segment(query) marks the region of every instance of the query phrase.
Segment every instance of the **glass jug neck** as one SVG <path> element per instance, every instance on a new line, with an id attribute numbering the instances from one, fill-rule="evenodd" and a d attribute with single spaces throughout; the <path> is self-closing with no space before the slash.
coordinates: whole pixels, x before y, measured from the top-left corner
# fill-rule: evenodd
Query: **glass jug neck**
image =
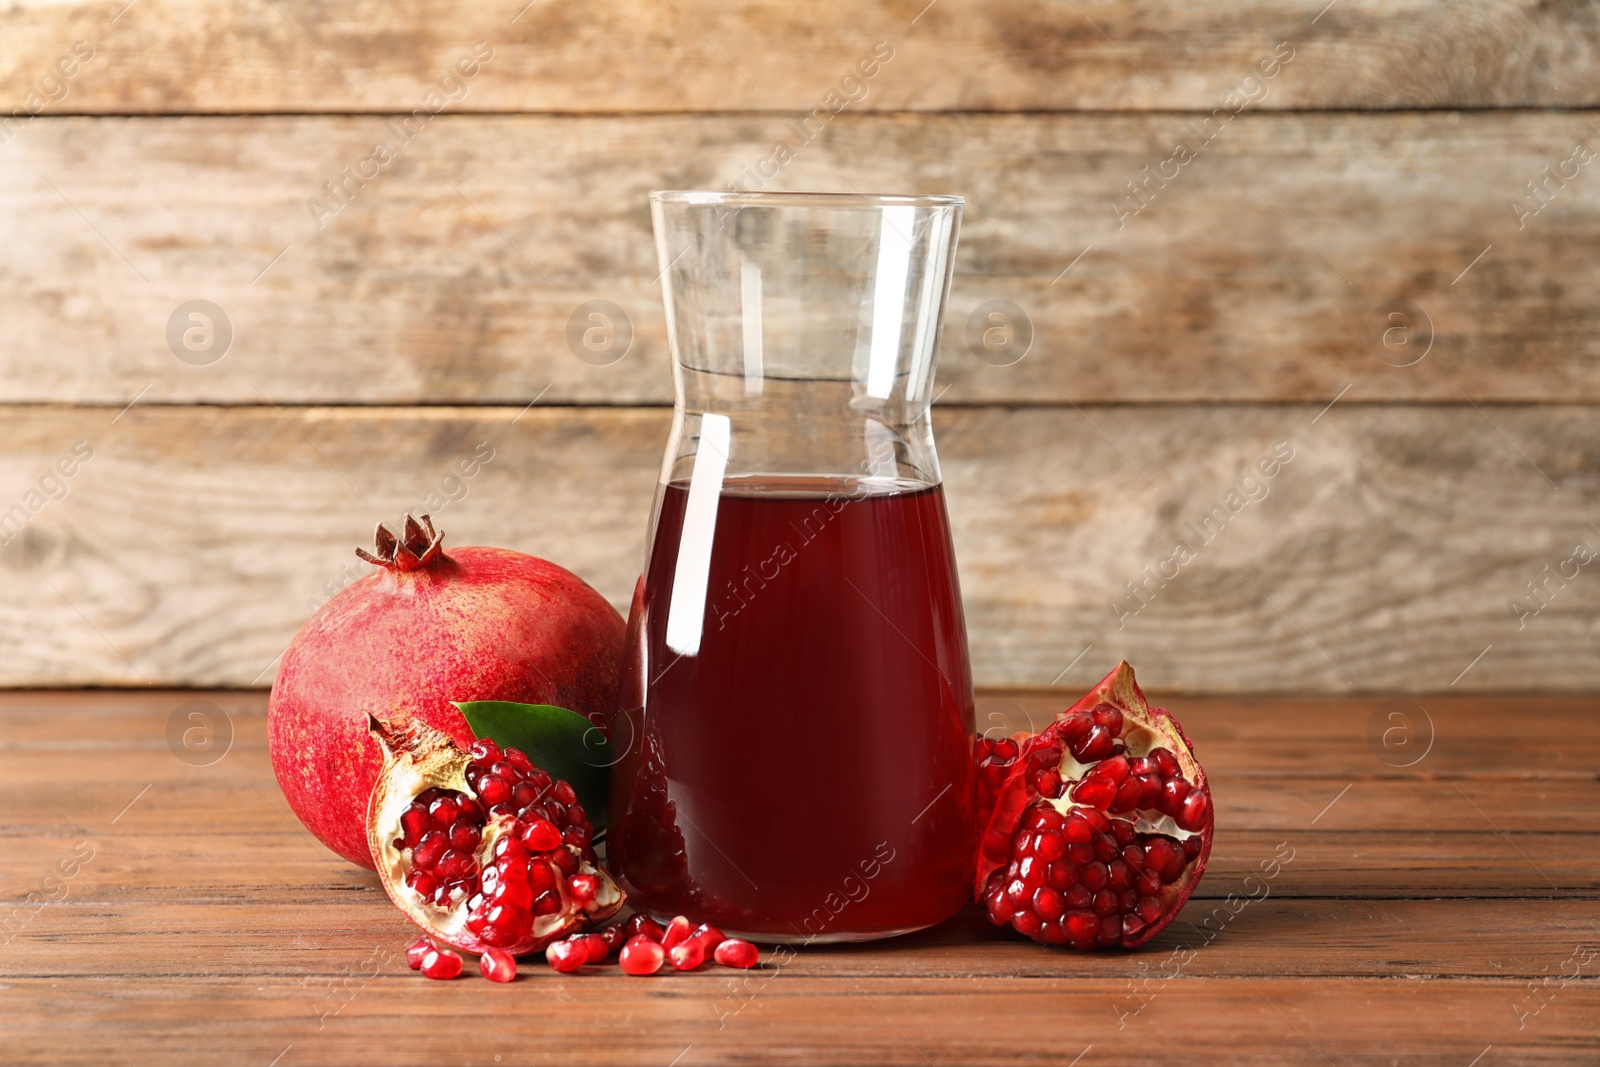
<path id="1" fill-rule="evenodd" d="M 892 487 L 939 484 L 939 471 L 929 416 L 943 308 L 949 287 L 961 205 L 960 198 L 813 194 L 657 193 L 651 199 L 676 392 L 674 429 L 662 475 L 667 483 L 688 479 L 701 448 L 720 450 L 726 478 L 754 484 L 775 478 L 821 478 Z"/>

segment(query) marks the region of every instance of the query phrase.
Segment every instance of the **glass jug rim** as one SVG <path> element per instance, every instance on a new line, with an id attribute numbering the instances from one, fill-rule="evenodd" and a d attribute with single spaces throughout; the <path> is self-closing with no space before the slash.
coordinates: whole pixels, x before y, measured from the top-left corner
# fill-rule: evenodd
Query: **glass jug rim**
<path id="1" fill-rule="evenodd" d="M 909 206 L 927 208 L 962 207 L 965 197 L 955 194 L 904 194 L 817 192 L 773 192 L 694 190 L 651 190 L 648 195 L 651 202 L 682 204 L 693 206 L 788 206 L 839 209 L 873 210 L 887 206 Z"/>

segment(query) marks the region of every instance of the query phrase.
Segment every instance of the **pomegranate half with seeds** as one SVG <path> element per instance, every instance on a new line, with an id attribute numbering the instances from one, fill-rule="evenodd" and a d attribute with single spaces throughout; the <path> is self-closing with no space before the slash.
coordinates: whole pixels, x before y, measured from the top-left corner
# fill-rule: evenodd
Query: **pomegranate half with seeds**
<path id="1" fill-rule="evenodd" d="M 1163 709 L 1149 707 L 1125 661 L 1043 731 L 1017 745 L 979 742 L 980 769 L 1004 767 L 980 847 L 976 891 L 995 925 L 1009 925 L 1037 941 L 1087 950 L 1111 946 L 1131 948 L 1148 942 L 1173 919 L 1198 884 L 1208 860 L 1213 834 L 1213 810 L 1206 778 L 1179 723 Z"/>
<path id="2" fill-rule="evenodd" d="M 369 805 L 368 842 L 386 891 L 400 909 L 434 939 L 476 955 L 495 948 L 515 957 L 538 950 L 558 939 L 600 923 L 620 910 L 625 896 L 594 857 L 591 826 L 570 785 L 533 766 L 522 752 L 480 738 L 465 752 L 445 734 L 415 720 L 390 725 L 373 717 L 369 725 L 384 754 L 383 767 Z"/>

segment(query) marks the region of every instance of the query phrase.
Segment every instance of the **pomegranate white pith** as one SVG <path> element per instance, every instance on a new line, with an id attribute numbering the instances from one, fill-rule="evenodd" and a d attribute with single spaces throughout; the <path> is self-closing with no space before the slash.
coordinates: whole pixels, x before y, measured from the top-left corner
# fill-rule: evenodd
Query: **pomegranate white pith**
<path id="1" fill-rule="evenodd" d="M 1136 947 L 1152 938 L 1173 919 L 1204 873 L 1212 838 L 1213 812 L 1206 778 L 1181 727 L 1165 710 L 1149 706 L 1124 662 L 1036 737 L 979 742 L 980 778 L 993 793 L 980 799 L 991 812 L 981 846 L 975 891 L 995 924 L 1007 924 L 1038 941 L 1085 950 L 1109 946 Z"/>
<path id="2" fill-rule="evenodd" d="M 372 719 L 372 731 L 384 750 L 384 766 L 369 806 L 368 841 L 379 875 L 390 897 L 412 921 L 435 938 L 472 954 L 495 948 L 515 956 L 533 952 L 555 940 L 603 921 L 620 910 L 624 895 L 596 861 L 589 843 L 588 822 L 566 783 L 553 783 L 514 749 L 502 753 L 492 742 L 478 741 L 470 753 L 459 748 L 446 735 L 414 720 L 394 726 Z M 507 797 L 493 804 L 484 804 L 485 794 Z M 519 806 L 510 798 L 515 788 L 524 791 Z M 430 805 L 437 818 L 431 825 L 425 817 Z"/>

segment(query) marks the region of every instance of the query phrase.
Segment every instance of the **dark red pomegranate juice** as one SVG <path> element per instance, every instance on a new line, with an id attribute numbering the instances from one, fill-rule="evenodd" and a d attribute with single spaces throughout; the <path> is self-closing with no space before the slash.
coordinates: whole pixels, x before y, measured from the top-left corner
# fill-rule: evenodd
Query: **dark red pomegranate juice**
<path id="1" fill-rule="evenodd" d="M 667 632 L 688 501 L 687 485 L 665 486 L 649 562 L 631 612 L 623 714 L 614 728 L 614 743 L 627 750 L 613 776 L 609 857 L 641 910 L 715 923 L 727 932 L 791 940 L 865 939 L 928 926 L 952 915 L 969 896 L 976 835 L 971 754 L 973 707 L 963 617 L 942 491 L 937 487 L 814 479 L 763 479 L 726 482 L 716 510 L 700 644 L 692 656 L 668 647 Z"/>

